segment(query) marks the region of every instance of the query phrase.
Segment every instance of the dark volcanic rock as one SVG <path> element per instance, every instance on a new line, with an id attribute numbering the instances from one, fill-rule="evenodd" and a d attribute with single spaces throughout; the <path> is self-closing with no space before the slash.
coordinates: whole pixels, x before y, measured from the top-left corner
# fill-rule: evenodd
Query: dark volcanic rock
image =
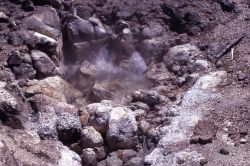
<path id="1" fill-rule="evenodd" d="M 31 79 L 35 78 L 36 72 L 36 71 L 31 64 L 26 63 L 22 63 L 18 66 L 14 66 L 13 68 L 13 72 L 15 75 L 17 79 Z"/>
<path id="2" fill-rule="evenodd" d="M 236 7 L 234 2 L 230 0 L 218 0 L 218 3 L 220 3 L 222 10 L 226 12 L 231 12 L 235 10 L 235 6 Z"/>
<path id="3" fill-rule="evenodd" d="M 197 125 L 196 125 L 194 130 L 193 135 L 190 141 L 192 143 L 196 143 L 203 144 L 212 143 L 213 140 L 217 132 L 217 128 L 214 123 L 207 121 L 199 121 Z"/>
<path id="4" fill-rule="evenodd" d="M 81 132 L 81 146 L 84 148 L 90 148 L 99 147 L 103 145 L 103 139 L 100 133 L 98 133 L 92 126 L 86 127 L 84 127 Z"/>
<path id="5" fill-rule="evenodd" d="M 22 63 L 23 59 L 23 58 L 20 53 L 19 51 L 12 51 L 10 54 L 8 61 L 8 65 L 10 66 L 15 65 L 20 65 Z"/>

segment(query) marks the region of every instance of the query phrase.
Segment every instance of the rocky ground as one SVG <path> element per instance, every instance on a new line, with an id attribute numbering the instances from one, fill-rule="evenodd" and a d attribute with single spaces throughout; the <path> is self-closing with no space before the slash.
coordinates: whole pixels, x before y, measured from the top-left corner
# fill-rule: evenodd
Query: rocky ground
<path id="1" fill-rule="evenodd" d="M 250 166 L 249 122 L 250 118 L 250 91 L 249 87 L 250 75 L 250 35 L 250 0 L 151 0 L 84 0 L 0 0 L 0 146 L 0 166 L 105 166 L 173 166 L 177 165 L 192 166 L 206 165 L 211 166 Z"/>

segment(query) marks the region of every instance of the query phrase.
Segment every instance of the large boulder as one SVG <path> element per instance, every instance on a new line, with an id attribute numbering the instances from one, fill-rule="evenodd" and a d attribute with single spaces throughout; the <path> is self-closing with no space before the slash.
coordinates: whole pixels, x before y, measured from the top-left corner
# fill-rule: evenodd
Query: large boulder
<path id="1" fill-rule="evenodd" d="M 111 149 L 125 149 L 132 148 L 136 146 L 138 142 L 137 133 L 137 125 L 135 117 L 133 113 L 130 109 L 121 107 L 114 107 L 110 113 L 110 115 L 108 123 L 108 129 L 106 137 L 108 144 Z"/>
<path id="2" fill-rule="evenodd" d="M 72 17 L 74 18 L 71 18 L 69 23 L 67 25 L 67 32 L 68 38 L 71 44 L 83 41 L 87 41 L 93 38 L 95 32 L 93 27 L 90 21 L 77 17 Z"/>
<path id="3" fill-rule="evenodd" d="M 58 62 L 59 64 L 63 57 L 62 54 L 62 39 L 61 24 L 57 12 L 54 8 L 50 7 L 42 7 L 44 8 L 39 8 L 36 12 L 25 20 L 23 24 L 24 29 L 28 32 L 28 38 L 25 43 L 33 49 L 37 49 L 42 51 L 48 54 L 52 57 Z M 49 0 L 50 2 L 55 1 L 59 1 L 57 0 Z"/>
<path id="4" fill-rule="evenodd" d="M 21 165 L 44 166 L 81 166 L 81 161 L 80 157 L 75 153 L 71 151 L 61 143 L 57 141 L 49 140 L 43 140 L 41 141 L 37 135 L 33 133 L 22 130 L 14 130 L 7 127 L 1 126 L 0 131 L 0 166 Z M 41 153 L 43 157 L 41 159 Z"/>

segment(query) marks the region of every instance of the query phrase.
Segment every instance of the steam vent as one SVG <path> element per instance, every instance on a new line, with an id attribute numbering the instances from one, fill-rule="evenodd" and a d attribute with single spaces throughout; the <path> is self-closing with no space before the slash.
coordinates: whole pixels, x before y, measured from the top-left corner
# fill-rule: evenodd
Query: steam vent
<path id="1" fill-rule="evenodd" d="M 250 0 L 0 0 L 0 166 L 250 166 L 250 14 Z"/>

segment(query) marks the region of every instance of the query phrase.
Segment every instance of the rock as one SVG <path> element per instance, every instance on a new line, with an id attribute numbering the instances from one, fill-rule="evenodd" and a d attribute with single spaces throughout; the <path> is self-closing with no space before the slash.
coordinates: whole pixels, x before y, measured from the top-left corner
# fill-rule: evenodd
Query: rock
<path id="1" fill-rule="evenodd" d="M 31 0 L 27 0 L 22 3 L 22 8 L 23 10 L 28 12 L 33 11 L 35 7 L 34 6 L 33 2 Z"/>
<path id="2" fill-rule="evenodd" d="M 84 148 L 90 148 L 99 147 L 103 145 L 103 139 L 100 133 L 99 133 L 91 126 L 87 126 L 83 128 L 81 132 L 81 146 Z"/>
<path id="3" fill-rule="evenodd" d="M 218 2 L 221 6 L 222 10 L 225 12 L 230 12 L 234 11 L 236 7 L 234 2 L 230 0 L 218 0 Z"/>
<path id="4" fill-rule="evenodd" d="M 150 24 L 150 26 L 146 28 L 143 29 L 142 34 L 143 32 L 143 37 L 147 39 L 151 39 L 153 38 L 162 36 L 162 35 L 164 31 L 164 29 L 161 25 L 157 24 Z"/>
<path id="5" fill-rule="evenodd" d="M 45 107 L 41 107 L 38 113 L 38 133 L 41 139 L 52 139 L 56 140 L 58 139 L 57 126 L 57 116 L 55 111 L 53 107 L 49 106 L 43 106 Z"/>
<path id="6" fill-rule="evenodd" d="M 26 127 L 25 123 L 28 121 L 29 117 L 30 108 L 29 107 L 23 100 L 20 96 L 17 95 L 18 91 L 14 91 L 17 90 L 13 87 L 8 87 L 5 82 L 0 82 L 0 119 L 3 124 L 4 125 L 9 126 L 15 129 L 18 129 Z"/>
<path id="7" fill-rule="evenodd" d="M 121 20 L 117 21 L 117 23 L 115 25 L 115 33 L 120 33 L 123 29 L 127 28 L 128 30 L 130 28 L 128 23 L 123 20 Z"/>
<path id="8" fill-rule="evenodd" d="M 137 126 L 135 117 L 132 111 L 129 109 L 124 108 L 120 107 L 114 107 L 110 113 L 110 115 L 108 123 L 108 129 L 106 137 L 106 139 L 111 149 L 118 149 L 116 148 L 123 149 L 132 148 L 136 146 L 138 142 L 137 133 Z"/>
<path id="9" fill-rule="evenodd" d="M 8 17 L 4 12 L 0 12 L 0 22 L 8 22 Z"/>
<path id="10" fill-rule="evenodd" d="M 85 90 L 89 91 L 89 89 L 90 89 L 94 86 L 95 82 L 95 77 L 94 77 L 97 71 L 96 67 L 92 64 L 87 61 L 84 61 L 81 65 L 78 71 L 77 70 L 76 80 L 75 84 L 78 89 L 83 91 Z"/>
<path id="11" fill-rule="evenodd" d="M 111 156 L 116 157 L 120 159 L 124 162 L 126 162 L 133 158 L 137 156 L 137 152 L 131 149 L 126 149 L 124 150 L 119 150 L 115 152 L 110 153 Z"/>
<path id="12" fill-rule="evenodd" d="M 40 140 L 38 136 L 34 133 L 21 130 L 13 130 L 9 128 L 5 127 L 1 127 L 0 136 L 0 157 L 1 155 L 0 165 L 4 166 L 17 165 L 17 160 L 19 165 L 26 165 L 39 166 L 44 165 L 65 166 L 63 165 L 72 166 L 81 166 L 81 161 L 80 157 L 75 153 L 71 151 L 61 143 L 57 141 L 49 140 Z M 46 157 L 41 158 L 41 154 Z"/>
<path id="13" fill-rule="evenodd" d="M 73 21 L 67 24 L 67 34 L 71 44 L 78 42 L 87 41 L 93 38 L 94 34 L 94 29 L 90 21 L 79 18 L 75 18 Z"/>
<path id="14" fill-rule="evenodd" d="M 8 40 L 9 43 L 14 46 L 20 46 L 24 43 L 25 39 L 24 40 L 23 36 L 20 36 L 23 34 L 12 33 L 14 34 L 11 34 Z"/>
<path id="15" fill-rule="evenodd" d="M 224 155 L 228 155 L 229 153 L 229 151 L 227 149 L 223 148 L 222 149 L 221 148 L 219 152 Z"/>
<path id="16" fill-rule="evenodd" d="M 37 71 L 37 75 L 38 74 L 41 76 L 51 76 L 55 74 L 55 71 L 56 67 L 52 60 L 44 53 L 40 51 L 36 50 L 37 51 L 32 51 L 31 56 L 33 63 L 34 61 L 34 66 Z"/>
<path id="17" fill-rule="evenodd" d="M 56 109 L 57 117 L 58 117 L 57 124 L 57 129 L 60 142 L 61 141 L 65 143 L 70 143 L 79 140 L 80 136 L 81 126 L 77 110 L 74 106 L 66 104 L 64 104 L 61 106 L 59 106 L 58 111 Z M 65 109 L 64 112 L 62 109 Z M 59 108 L 61 107 L 61 109 Z"/>
<path id="18" fill-rule="evenodd" d="M 75 152 L 79 155 L 83 154 L 82 153 L 82 149 L 80 143 L 73 143 L 69 146 L 70 150 L 71 150 Z"/>
<path id="19" fill-rule="evenodd" d="M 99 19 L 95 17 L 91 17 L 90 19 L 89 17 L 89 21 L 93 24 L 94 29 L 94 33 L 95 37 L 96 38 L 98 39 L 103 38 L 105 37 L 107 33 L 106 30 L 103 25 L 100 19 Z"/>
<path id="20" fill-rule="evenodd" d="M 139 157 L 134 157 L 136 158 L 133 158 L 128 161 L 123 165 L 125 166 L 143 166 L 144 165 L 143 158 Z"/>
<path id="21" fill-rule="evenodd" d="M 116 157 L 109 157 L 105 160 L 106 162 L 106 166 L 119 166 L 123 165 L 123 161 Z"/>
<path id="22" fill-rule="evenodd" d="M 200 54 L 198 47 L 189 43 L 188 44 L 178 45 L 171 48 L 169 50 L 165 56 L 164 57 L 164 61 L 166 65 L 174 63 L 181 65 L 185 65 L 189 62 L 193 62 L 191 61 Z"/>
<path id="23" fill-rule="evenodd" d="M 162 63 L 158 64 L 156 64 L 149 66 L 147 71 L 146 72 L 146 78 L 152 82 L 152 83 L 158 85 L 156 84 L 163 85 L 169 85 L 169 83 L 173 80 L 173 76 L 171 74 L 166 68 L 166 66 Z"/>
<path id="24" fill-rule="evenodd" d="M 31 64 L 26 63 L 22 63 L 18 66 L 14 66 L 13 68 L 13 72 L 15 75 L 17 79 L 34 79 L 36 74 L 36 71 Z"/>
<path id="25" fill-rule="evenodd" d="M 149 111 L 150 108 L 149 107 L 146 103 L 140 102 L 133 102 L 135 103 L 131 103 L 131 109 L 134 110 L 141 109 L 147 111 Z"/>
<path id="26" fill-rule="evenodd" d="M 166 41 L 165 37 L 155 37 L 157 38 L 147 39 L 143 40 L 140 47 L 140 51 L 144 56 L 148 63 L 152 60 L 161 60 L 163 56 L 168 50 L 169 47 L 167 42 Z"/>
<path id="27" fill-rule="evenodd" d="M 147 66 L 145 61 L 144 59 L 139 52 L 134 52 L 131 56 L 130 60 L 128 61 L 130 61 L 129 68 L 130 69 L 132 73 L 138 74 L 142 74 L 143 73 L 147 70 Z"/>
<path id="28" fill-rule="evenodd" d="M 107 88 L 109 88 L 108 86 L 106 89 L 105 84 L 106 86 L 105 82 L 103 83 L 96 83 L 91 90 L 88 96 L 88 99 L 92 102 L 99 102 L 103 100 L 107 100 L 111 99 L 113 95 L 111 91 Z"/>
<path id="29" fill-rule="evenodd" d="M 97 163 L 96 159 L 96 155 L 93 149 L 89 148 L 85 149 L 83 149 L 81 157 L 82 157 L 82 161 L 83 165 L 90 166 L 95 166 Z"/>
<path id="30" fill-rule="evenodd" d="M 20 65 L 22 63 L 23 59 L 23 58 L 20 53 L 19 51 L 12 51 L 9 56 L 8 61 L 8 65 L 11 66 L 16 65 Z"/>
<path id="31" fill-rule="evenodd" d="M 54 7 L 55 8 L 60 8 L 61 7 L 64 0 L 41 0 L 38 2 L 34 0 L 33 0 L 35 4 L 44 5 L 50 5 Z"/>
<path id="32" fill-rule="evenodd" d="M 133 102 L 135 102 L 140 101 L 145 103 L 150 107 L 152 108 L 157 105 L 160 104 L 161 100 L 161 96 L 159 95 L 157 91 L 152 90 L 148 91 L 144 92 L 146 91 L 140 91 L 138 90 L 134 92 L 133 97 Z"/>
<path id="33" fill-rule="evenodd" d="M 23 61 L 26 63 L 32 64 L 32 59 L 30 54 L 25 53 L 23 57 Z"/>
<path id="34" fill-rule="evenodd" d="M 5 68 L 1 70 L 0 71 L 0 81 L 7 82 L 11 82 L 15 80 L 15 76 L 10 69 L 6 68 Z"/>
<path id="35" fill-rule="evenodd" d="M 59 18 L 55 9 L 49 7 L 45 7 L 40 9 L 31 16 L 24 21 L 23 26 L 28 30 L 34 31 L 54 39 L 57 40 L 61 37 L 61 26 Z"/>
<path id="36" fill-rule="evenodd" d="M 108 126 L 109 113 L 112 109 L 112 104 L 106 101 L 102 101 L 101 103 L 97 103 L 88 105 L 87 108 L 86 108 L 90 115 L 89 120 L 90 125 L 91 125 L 99 132 L 103 134 L 106 133 Z"/>
<path id="37" fill-rule="evenodd" d="M 137 10 L 135 6 L 129 5 L 127 6 L 124 7 L 124 8 L 117 12 L 117 17 L 121 19 L 128 19 L 132 17 L 136 12 Z"/>
<path id="38" fill-rule="evenodd" d="M 105 148 L 103 146 L 101 147 L 96 147 L 95 146 L 94 151 L 96 155 L 96 159 L 99 161 L 105 158 L 107 155 Z"/>
<path id="39" fill-rule="evenodd" d="M 193 135 L 191 139 L 191 143 L 195 143 L 204 144 L 211 143 L 215 136 L 217 132 L 217 128 L 214 124 L 214 123 L 206 121 L 199 121 L 195 127 L 194 130 Z"/>
<path id="40" fill-rule="evenodd" d="M 88 42 L 78 42 L 73 44 L 73 48 L 76 53 L 76 59 L 80 61 L 81 62 L 86 61 L 84 60 L 89 60 L 91 55 L 90 56 L 91 52 L 91 44 Z"/>

